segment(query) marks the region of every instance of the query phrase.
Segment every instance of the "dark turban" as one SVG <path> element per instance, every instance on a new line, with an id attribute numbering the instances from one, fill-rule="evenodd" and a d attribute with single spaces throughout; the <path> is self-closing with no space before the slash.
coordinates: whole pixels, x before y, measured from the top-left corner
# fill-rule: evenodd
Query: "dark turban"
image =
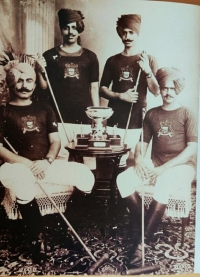
<path id="1" fill-rule="evenodd" d="M 160 87 L 165 87 L 166 83 L 170 81 L 173 81 L 175 88 L 176 94 L 178 94 L 184 89 L 185 85 L 185 79 L 181 73 L 180 70 L 177 69 L 172 67 L 173 68 L 167 67 L 163 67 L 158 70 L 156 74 L 156 78 Z"/>
<path id="2" fill-rule="evenodd" d="M 36 74 L 35 71 L 31 65 L 27 63 L 22 63 L 18 61 L 15 60 L 8 63 L 4 68 L 4 69 L 6 72 L 6 82 L 8 86 L 9 87 L 10 87 L 16 84 L 21 75 L 21 73 L 25 73 L 26 74 L 35 82 L 36 78 Z"/>
<path id="3" fill-rule="evenodd" d="M 141 21 L 141 16 L 136 14 L 129 14 L 125 15 L 122 15 L 119 19 L 118 17 L 117 26 L 117 31 L 119 36 L 120 36 L 119 29 L 119 27 L 124 28 L 128 28 L 134 31 L 139 35 L 140 31 Z"/>
<path id="4" fill-rule="evenodd" d="M 84 18 L 83 14 L 79 11 L 68 9 L 61 9 L 58 11 L 59 23 L 61 29 L 67 25 L 68 24 L 74 22 L 82 21 Z"/>

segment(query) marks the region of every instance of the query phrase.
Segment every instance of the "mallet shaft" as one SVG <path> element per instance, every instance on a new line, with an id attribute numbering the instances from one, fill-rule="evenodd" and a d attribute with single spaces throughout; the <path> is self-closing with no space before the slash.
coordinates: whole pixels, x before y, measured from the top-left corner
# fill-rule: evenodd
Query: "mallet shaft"
<path id="1" fill-rule="evenodd" d="M 61 121 L 66 137 L 69 143 L 70 143 L 70 140 L 67 133 L 65 128 L 64 123 L 62 116 L 60 112 L 60 109 L 59 108 L 53 92 L 48 76 L 46 69 L 44 67 L 44 71 L 45 75 L 50 91 L 55 105 Z"/>
<path id="2" fill-rule="evenodd" d="M 45 194 L 56 209 L 63 219 L 68 226 L 72 231 L 76 237 L 82 245 L 86 251 L 95 263 L 97 261 L 90 251 L 81 239 L 69 222 L 57 206 L 55 202 L 49 194 L 44 189 L 40 183 L 38 179 L 36 182 L 41 189 Z M 5 141 L 15 154 L 18 154 L 16 150 L 15 150 L 6 138 L 4 136 L 4 139 Z"/>
<path id="3" fill-rule="evenodd" d="M 60 210 L 57 206 L 55 202 L 52 198 L 43 188 L 39 181 L 37 179 L 37 183 L 42 190 L 46 195 L 54 206 L 65 222 L 72 231 L 76 237 L 82 245 L 86 251 L 95 262 L 97 261 L 90 251 L 79 236 L 72 226 Z"/>
<path id="4" fill-rule="evenodd" d="M 134 103 L 132 101 L 131 105 L 128 118 L 126 127 L 123 141 L 123 145 L 125 142 L 126 137 L 127 133 L 127 130 L 129 125 L 132 112 L 133 106 Z M 141 72 L 141 68 L 140 67 L 138 74 L 136 82 L 134 89 L 136 92 L 137 90 L 137 89 L 139 82 Z"/>

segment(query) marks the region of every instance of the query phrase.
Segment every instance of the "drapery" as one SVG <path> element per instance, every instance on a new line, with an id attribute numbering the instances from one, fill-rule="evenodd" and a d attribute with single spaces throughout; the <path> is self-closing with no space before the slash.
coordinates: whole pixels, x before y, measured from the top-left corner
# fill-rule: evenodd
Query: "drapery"
<path id="1" fill-rule="evenodd" d="M 15 54 L 20 54 L 37 55 L 38 53 L 42 54 L 46 50 L 54 46 L 55 4 L 55 0 L 0 0 L 0 63 L 5 65 L 4 58 L 4 50 L 8 50 L 8 53 L 12 52 L 15 55 L 11 55 L 8 57 L 16 57 Z M 8 90 L 5 84 L 5 73 L 3 69 L 3 65 L 0 65 L 0 105 L 1 105 L 8 101 L 9 96 L 8 94 Z M 5 61 L 7 61 L 8 54 Z M 21 58 L 25 56 L 20 55 Z"/>
<path id="2" fill-rule="evenodd" d="M 20 3 L 22 1 L 14 1 L 10 0 L 8 1 L 0 1 L 0 27 L 1 25 L 0 32 L 0 44 L 1 50 L 7 48 L 8 44 L 12 44 L 13 47 L 16 52 L 21 52 L 21 53 L 25 52 L 25 40 L 26 40 L 24 28 L 25 28 L 26 16 Z"/>
<path id="3" fill-rule="evenodd" d="M 15 52 L 19 53 L 23 53 L 30 54 L 34 55 L 38 53 L 42 53 L 46 50 L 54 46 L 54 36 L 55 14 L 55 0 L 8 0 L 4 1 L 0 1 L 0 45 L 1 49 L 5 49 L 10 42 Z"/>

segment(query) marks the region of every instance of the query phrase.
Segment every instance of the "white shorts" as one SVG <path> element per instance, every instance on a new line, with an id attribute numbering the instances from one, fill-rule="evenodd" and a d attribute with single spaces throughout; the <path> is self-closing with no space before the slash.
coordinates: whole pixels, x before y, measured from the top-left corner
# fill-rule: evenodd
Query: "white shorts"
<path id="1" fill-rule="evenodd" d="M 90 193 L 93 187 L 94 183 L 94 176 L 92 172 L 83 164 L 72 162 L 68 162 L 64 160 L 55 160 L 47 169 L 45 172 L 45 179 L 38 181 L 41 183 L 48 183 L 55 184 L 51 187 L 56 189 L 56 185 L 66 186 L 76 186 L 80 190 L 86 193 Z M 13 191 L 17 198 L 28 202 L 32 200 L 36 196 L 38 187 L 36 178 L 35 178 L 30 169 L 22 164 L 18 163 L 11 164 L 6 163 L 1 166 L 0 171 L 0 180 L 5 187 Z"/>
<path id="2" fill-rule="evenodd" d="M 178 165 L 167 170 L 161 175 L 157 177 L 155 185 L 153 188 L 153 198 L 157 201 L 164 204 L 168 203 L 169 196 L 172 194 L 176 194 L 181 197 L 187 197 L 189 193 L 190 196 L 191 183 L 193 180 L 195 175 L 195 171 L 193 167 L 189 165 Z M 134 167 L 132 167 L 118 175 L 117 180 L 117 185 L 122 198 L 126 197 L 132 194 L 136 191 L 141 192 L 144 185 L 144 191 L 148 191 L 153 186 L 150 186 L 148 180 L 144 182 L 139 178 L 134 169 Z M 154 167 L 151 161 L 148 164 L 150 168 Z"/>

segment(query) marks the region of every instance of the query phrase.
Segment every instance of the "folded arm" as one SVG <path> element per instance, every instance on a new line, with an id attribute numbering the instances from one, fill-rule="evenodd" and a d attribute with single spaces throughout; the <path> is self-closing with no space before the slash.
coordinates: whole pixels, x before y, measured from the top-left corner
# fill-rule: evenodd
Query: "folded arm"
<path id="1" fill-rule="evenodd" d="M 59 152 L 61 145 L 60 138 L 58 132 L 54 132 L 49 134 L 49 140 L 50 144 L 48 152 L 46 155 L 47 158 L 51 158 L 53 161 L 56 158 Z M 43 159 L 43 160 L 35 160 L 30 168 L 33 174 L 39 178 L 39 179 L 43 179 L 45 175 L 44 171 L 48 168 L 50 164 L 47 159 Z"/>
<path id="2" fill-rule="evenodd" d="M 155 168 L 150 172 L 149 173 L 149 177 L 154 177 L 158 176 L 162 174 L 168 169 L 175 166 L 179 165 L 184 164 L 194 155 L 197 154 L 197 143 L 195 142 L 188 142 L 186 148 L 178 155 L 164 164 Z"/>
<path id="3" fill-rule="evenodd" d="M 133 103 L 131 102 L 136 103 L 138 99 L 138 92 L 134 90 L 136 89 L 134 87 L 130 89 L 129 89 L 123 93 L 121 93 L 115 92 L 111 90 L 107 87 L 106 86 L 102 86 L 100 89 L 100 93 L 101 97 L 103 97 L 107 99 L 117 99 L 123 101 Z"/>

